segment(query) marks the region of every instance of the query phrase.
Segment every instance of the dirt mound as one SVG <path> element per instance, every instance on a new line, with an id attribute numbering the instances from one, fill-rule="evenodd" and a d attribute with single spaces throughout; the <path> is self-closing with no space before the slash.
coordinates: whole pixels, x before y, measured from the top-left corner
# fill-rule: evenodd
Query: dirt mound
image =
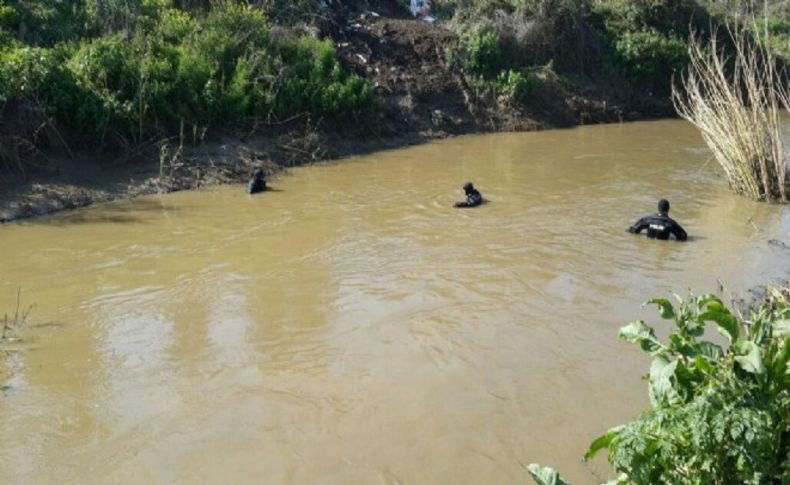
<path id="1" fill-rule="evenodd" d="M 374 84 L 384 109 L 384 121 L 375 129 L 378 134 L 424 133 L 429 137 L 472 132 L 530 130 L 673 115 L 671 104 L 649 95 L 629 100 L 581 82 L 571 90 L 552 69 L 533 68 L 542 82 L 528 101 L 515 103 L 488 93 L 479 93 L 471 88 L 457 66 L 448 64 L 447 50 L 458 42 L 456 34 L 443 26 L 441 19 L 433 24 L 413 17 L 403 4 L 390 0 L 348 2 L 344 7 L 335 0 L 331 13 L 333 18 L 332 25 L 325 33 L 334 40 L 338 54 L 346 67 Z"/>
<path id="2" fill-rule="evenodd" d="M 412 18 L 407 11 L 395 11 L 395 16 L 382 14 L 375 10 L 366 10 L 338 19 L 340 27 L 333 36 L 338 54 L 346 67 L 373 83 L 384 108 L 385 120 L 380 130 L 387 133 L 397 133 L 407 131 L 438 131 L 451 134 L 468 132 L 479 128 L 471 93 L 462 76 L 449 67 L 445 58 L 445 48 L 457 42 L 455 34 L 441 26 Z"/>
<path id="3" fill-rule="evenodd" d="M 336 13 L 335 24 L 336 28 L 331 34 L 342 62 L 349 69 L 373 83 L 384 110 L 384 119 L 376 131 L 383 134 L 397 134 L 416 131 L 430 137 L 484 131 L 534 130 L 556 126 L 569 126 L 577 123 L 572 108 L 566 101 L 564 96 L 553 94 L 528 105 L 517 106 L 489 98 L 482 98 L 468 85 L 464 76 L 459 70 L 448 63 L 446 50 L 458 42 L 457 35 L 439 23 L 431 23 L 412 17 L 406 9 L 398 9 L 386 2 L 378 2 L 370 7 L 379 7 L 390 13 L 386 15 L 374 9 L 340 10 Z"/>

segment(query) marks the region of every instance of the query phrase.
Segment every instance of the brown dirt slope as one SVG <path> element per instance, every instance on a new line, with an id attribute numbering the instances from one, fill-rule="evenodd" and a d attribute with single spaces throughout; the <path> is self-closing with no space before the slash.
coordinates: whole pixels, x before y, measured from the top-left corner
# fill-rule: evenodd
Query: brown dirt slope
<path id="1" fill-rule="evenodd" d="M 455 42 L 455 35 L 443 27 L 414 19 L 380 17 L 370 11 L 351 18 L 337 39 L 337 52 L 343 61 L 350 69 L 373 82 L 384 108 L 386 126 L 382 127 L 384 132 L 423 131 L 439 130 L 449 133 L 463 133 L 478 129 L 471 93 L 462 76 L 448 67 L 444 52 L 445 47 Z"/>
<path id="2" fill-rule="evenodd" d="M 430 137 L 473 132 L 528 130 L 573 126 L 578 124 L 621 121 L 627 117 L 623 108 L 588 95 L 583 96 L 567 92 L 551 76 L 557 76 L 551 72 L 541 73 L 546 81 L 526 105 L 517 105 L 488 97 L 480 97 L 467 83 L 462 73 L 447 61 L 447 50 L 458 42 L 457 35 L 439 22 L 433 24 L 414 18 L 396 2 L 389 0 L 367 2 L 353 2 L 357 7 L 347 8 L 335 3 L 326 33 L 335 40 L 337 52 L 346 67 L 375 84 L 383 109 L 384 117 L 377 129 L 380 134 L 419 132 Z"/>

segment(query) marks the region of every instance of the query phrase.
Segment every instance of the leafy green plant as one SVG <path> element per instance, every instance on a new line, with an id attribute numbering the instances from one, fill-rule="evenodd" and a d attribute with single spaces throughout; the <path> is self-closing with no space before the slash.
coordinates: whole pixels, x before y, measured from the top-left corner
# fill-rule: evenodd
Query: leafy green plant
<path id="1" fill-rule="evenodd" d="M 490 79 L 496 76 L 500 71 L 502 67 L 502 54 L 498 35 L 493 32 L 482 32 L 470 36 L 464 41 L 464 45 L 467 55 L 464 67 L 467 72 Z"/>
<path id="2" fill-rule="evenodd" d="M 262 7 L 268 16 L 279 24 L 292 25 L 302 22 L 310 21 L 321 14 L 320 2 L 316 0 L 258 0 L 256 3 Z"/>
<path id="3" fill-rule="evenodd" d="M 654 90 L 665 94 L 670 91 L 670 82 L 672 73 L 681 71 L 688 61 L 688 57 L 686 43 L 679 38 L 650 29 L 633 32 L 626 32 L 615 42 L 615 53 L 616 59 L 634 81 L 646 84 Z"/>
<path id="4" fill-rule="evenodd" d="M 59 42 L 75 40 L 87 34 L 87 10 L 84 0 L 72 0 L 68 1 L 60 0 L 1 0 L 0 7 L 3 12 L 2 26 L 17 32 L 20 41 L 39 46 L 50 47 Z"/>
<path id="5" fill-rule="evenodd" d="M 0 100 L 4 101 L 16 97 L 36 92 L 44 85 L 49 72 L 52 68 L 52 61 L 49 51 L 41 48 L 23 47 L 0 52 Z"/>
<path id="6" fill-rule="evenodd" d="M 19 14 L 17 10 L 12 7 L 8 5 L 0 4 L 0 27 L 3 27 L 11 29 L 18 25 L 19 19 Z"/>
<path id="7" fill-rule="evenodd" d="M 525 72 L 513 69 L 506 69 L 499 72 L 495 77 L 488 79 L 481 77 L 470 77 L 469 82 L 470 86 L 474 88 L 478 97 L 488 97 L 501 103 L 524 103 L 537 92 L 537 90 L 543 81 L 535 74 L 531 72 Z"/>
<path id="8" fill-rule="evenodd" d="M 729 310 L 715 295 L 703 295 L 686 299 L 677 297 L 678 306 L 663 298 L 649 301 L 660 309 L 661 318 L 673 322 L 674 327 L 665 342 L 659 341 L 653 328 L 641 321 L 636 321 L 620 329 L 620 338 L 638 345 L 653 358 L 647 379 L 652 408 L 630 423 L 612 429 L 592 442 L 584 459 L 590 459 L 603 449 L 608 449 L 608 460 L 619 476 L 615 483 L 682 483 L 686 484 L 749 483 L 784 483 L 790 474 L 790 291 L 771 290 L 769 299 L 751 311 L 748 320 Z M 708 323 L 723 336 L 724 345 L 703 338 Z M 537 478 L 550 475 L 551 470 L 534 465 L 529 469 L 539 483 L 551 483 Z"/>
<path id="9" fill-rule="evenodd" d="M 499 93 L 517 101 L 522 102 L 534 93 L 539 82 L 538 78 L 533 74 L 509 69 L 500 72 L 496 79 L 496 88 Z"/>
<path id="10" fill-rule="evenodd" d="M 539 485 L 569 485 L 560 476 L 558 472 L 549 467 L 545 467 L 535 464 L 529 464 L 526 468 L 535 482 Z"/>
<path id="11" fill-rule="evenodd" d="M 270 35 L 270 22 L 263 10 L 235 1 L 212 1 L 187 11 L 172 7 L 184 4 L 167 0 L 86 0 L 92 20 L 105 25 L 95 33 L 114 32 L 75 42 L 58 43 L 52 47 L 31 47 L 9 38 L 4 25 L 20 21 L 17 10 L 0 0 L 0 60 L 0 103 L 19 101 L 40 108 L 60 126 L 68 129 L 68 139 L 84 140 L 102 147 L 107 142 L 128 146 L 174 133 L 181 123 L 203 127 L 229 121 L 242 121 L 246 118 L 285 118 L 299 114 L 345 117 L 374 107 L 373 86 L 342 68 L 332 43 L 280 28 L 279 35 Z M 52 7 L 50 0 L 35 8 Z"/>
<path id="12" fill-rule="evenodd" d="M 279 116 L 302 112 L 311 112 L 321 115 L 336 114 L 341 116 L 355 113 L 373 106 L 373 89 L 371 85 L 355 75 L 346 73 L 337 59 L 333 45 L 330 41 L 314 39 L 310 37 L 286 38 L 276 46 L 279 52 L 279 60 L 284 66 L 280 78 L 275 86 L 276 94 L 272 99 L 272 112 Z"/>

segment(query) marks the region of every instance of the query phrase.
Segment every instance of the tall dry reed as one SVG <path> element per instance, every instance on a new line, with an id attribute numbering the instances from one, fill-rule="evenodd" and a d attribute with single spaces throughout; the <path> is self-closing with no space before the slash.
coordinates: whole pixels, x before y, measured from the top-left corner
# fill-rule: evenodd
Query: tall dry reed
<path id="1" fill-rule="evenodd" d="M 690 64 L 680 86 L 673 85 L 672 100 L 679 114 L 698 128 L 714 156 L 725 172 L 731 187 L 736 193 L 767 202 L 788 202 L 788 161 L 783 150 L 781 131 L 781 116 L 783 111 L 790 111 L 790 90 L 785 73 L 779 71 L 774 57 L 752 32 L 742 26 L 728 29 L 734 48 L 735 56 L 728 56 L 718 40 L 715 32 L 706 43 L 697 36 L 692 36 L 689 45 Z"/>

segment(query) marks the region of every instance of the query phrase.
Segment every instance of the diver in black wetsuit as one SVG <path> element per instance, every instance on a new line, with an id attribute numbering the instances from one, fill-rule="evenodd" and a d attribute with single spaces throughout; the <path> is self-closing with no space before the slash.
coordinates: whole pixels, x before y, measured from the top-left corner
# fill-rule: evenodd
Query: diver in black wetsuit
<path id="1" fill-rule="evenodd" d="M 254 194 L 266 190 L 266 182 L 264 176 L 263 170 L 259 168 L 256 168 L 248 184 L 247 192 L 250 194 Z"/>
<path id="2" fill-rule="evenodd" d="M 462 202 L 458 202 L 454 204 L 454 207 L 459 208 L 464 208 L 475 207 L 483 203 L 483 199 L 481 193 L 475 188 L 471 182 L 466 182 L 463 187 L 466 196 L 466 200 Z"/>
<path id="3" fill-rule="evenodd" d="M 683 228 L 674 220 L 668 216 L 670 205 L 666 199 L 661 199 L 658 204 L 658 213 L 641 218 L 639 221 L 628 229 L 629 232 L 637 234 L 646 229 L 648 237 L 663 240 L 669 239 L 671 233 L 678 241 L 685 241 L 687 238 L 687 234 Z"/>

